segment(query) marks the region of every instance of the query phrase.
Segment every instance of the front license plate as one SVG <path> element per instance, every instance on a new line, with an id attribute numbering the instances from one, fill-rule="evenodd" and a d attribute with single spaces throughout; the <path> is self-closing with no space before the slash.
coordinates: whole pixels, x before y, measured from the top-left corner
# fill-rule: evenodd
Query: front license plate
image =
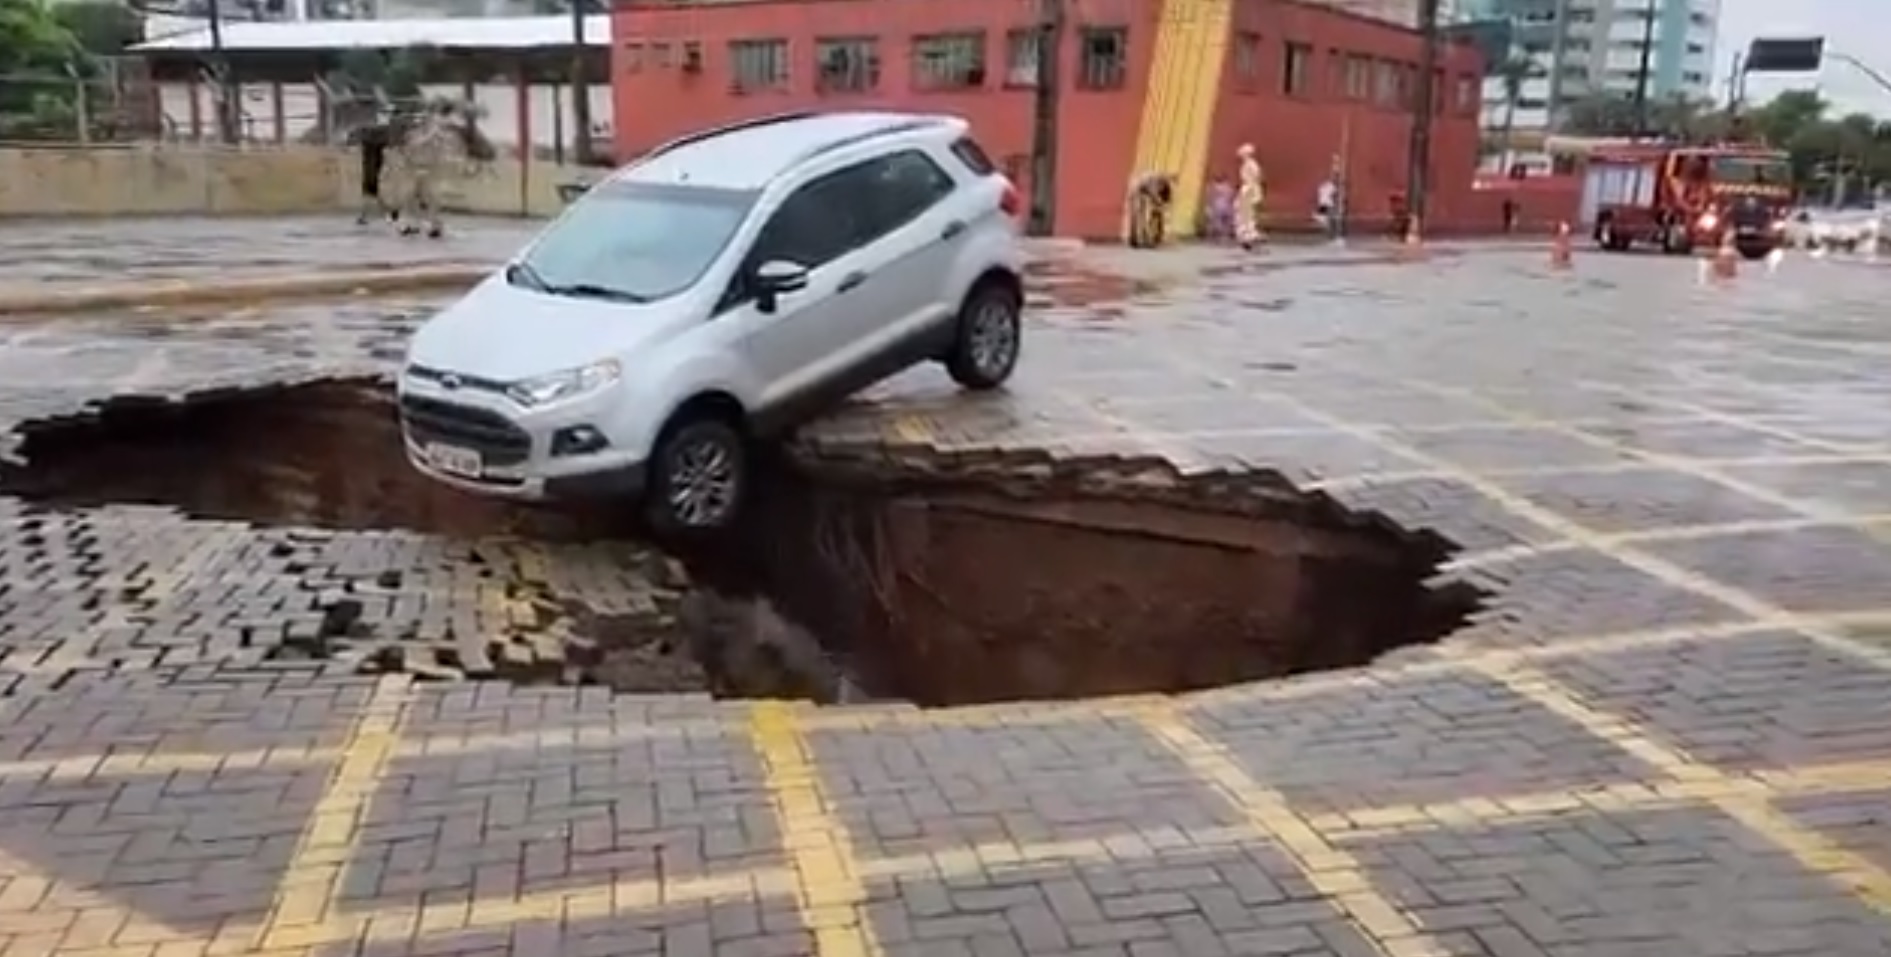
<path id="1" fill-rule="evenodd" d="M 461 447 L 431 442 L 425 449 L 428 462 L 443 472 L 470 478 L 479 478 L 483 472 L 483 464 L 482 457 L 477 451 Z"/>

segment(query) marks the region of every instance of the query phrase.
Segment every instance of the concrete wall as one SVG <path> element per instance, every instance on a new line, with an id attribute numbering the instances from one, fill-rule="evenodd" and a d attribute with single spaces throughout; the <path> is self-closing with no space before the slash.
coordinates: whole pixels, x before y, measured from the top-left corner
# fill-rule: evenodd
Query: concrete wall
<path id="1" fill-rule="evenodd" d="M 358 160 L 343 151 L 312 148 L 241 150 L 213 147 L 114 147 L 75 145 L 0 149 L 0 218 L 26 216 L 224 215 L 313 213 L 354 209 Z M 580 177 L 579 171 L 521 157 L 501 160 L 477 176 L 456 181 L 443 188 L 444 199 L 453 211 L 497 215 L 552 216 L 560 207 L 556 185 Z"/>

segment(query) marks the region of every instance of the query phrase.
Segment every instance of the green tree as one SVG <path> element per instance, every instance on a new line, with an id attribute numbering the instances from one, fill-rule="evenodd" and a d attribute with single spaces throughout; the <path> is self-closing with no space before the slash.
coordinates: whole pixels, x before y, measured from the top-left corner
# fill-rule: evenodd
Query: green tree
<path id="1" fill-rule="evenodd" d="M 54 19 L 71 34 L 83 50 L 94 56 L 118 56 L 129 46 L 143 41 L 143 19 L 128 5 L 117 0 L 75 0 L 56 4 L 52 8 Z"/>
<path id="2" fill-rule="evenodd" d="M 76 80 L 85 67 L 84 53 L 77 39 L 40 0 L 0 0 L 0 136 L 46 136 L 65 128 L 70 134 L 76 117 Z M 74 83 L 61 82 L 66 77 L 74 77 Z"/>

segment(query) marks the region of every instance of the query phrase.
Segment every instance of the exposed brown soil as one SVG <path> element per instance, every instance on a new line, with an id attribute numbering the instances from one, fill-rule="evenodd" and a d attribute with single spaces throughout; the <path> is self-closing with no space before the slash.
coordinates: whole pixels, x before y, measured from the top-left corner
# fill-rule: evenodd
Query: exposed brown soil
<path id="1" fill-rule="evenodd" d="M 389 393 L 377 382 L 331 382 L 165 403 L 121 401 L 82 419 L 36 424 L 21 449 L 29 464 L 0 468 L 0 491 L 59 508 L 131 502 L 171 505 L 192 516 L 336 529 L 402 529 L 460 540 L 525 539 L 540 543 L 549 564 L 596 562 L 599 539 L 623 548 L 643 599 L 634 611 L 590 607 L 561 593 L 552 573 L 528 580 L 509 562 L 484 571 L 520 611 L 502 634 L 436 636 L 377 632 L 342 600 L 326 606 L 324 627 L 277 650 L 278 657 L 352 657 L 366 670 L 403 670 L 430 677 L 495 677 L 524 682 L 595 682 L 628 692 L 707 691 L 730 696 L 902 699 L 929 705 L 1193 689 L 1363 663 L 1392 648 L 1435 640 L 1456 626 L 1478 596 L 1424 585 L 1451 549 L 1442 539 L 1343 511 L 1268 474 L 1180 477 L 1159 461 L 1111 459 L 1054 463 L 1042 457 L 885 461 L 813 460 L 770 449 L 758 456 L 758 497 L 745 526 L 719 545 L 682 556 L 687 569 L 631 542 L 630 507 L 530 508 L 465 495 L 418 476 L 404 461 Z"/>
<path id="2" fill-rule="evenodd" d="M 777 463 L 771 499 L 733 547 L 692 557 L 692 570 L 726 590 L 766 596 L 822 640 L 870 692 L 930 705 L 1187 690 L 1364 663 L 1393 648 L 1436 640 L 1457 626 L 1479 598 L 1466 590 L 1433 591 L 1424 584 L 1451 549 L 1446 541 L 1349 514 L 1267 475 L 1180 477 L 1160 461 L 1110 459 L 1085 462 L 997 461 L 962 470 L 941 462 L 817 463 L 812 474 Z"/>
<path id="3" fill-rule="evenodd" d="M 122 503 L 169 505 L 191 516 L 332 529 L 397 528 L 465 538 L 513 534 L 551 542 L 628 535 L 628 511 L 531 508 L 465 494 L 415 474 L 402 455 L 396 410 L 390 390 L 378 383 L 349 380 L 190 396 L 178 401 L 139 398 L 115 400 L 84 415 L 24 425 L 20 454 L 32 467 L 0 466 L 0 491 L 48 504 L 88 506 Z"/>

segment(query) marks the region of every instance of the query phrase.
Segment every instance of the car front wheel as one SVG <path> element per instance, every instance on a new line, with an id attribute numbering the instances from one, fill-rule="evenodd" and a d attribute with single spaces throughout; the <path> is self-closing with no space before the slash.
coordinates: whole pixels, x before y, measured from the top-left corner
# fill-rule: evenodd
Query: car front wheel
<path id="1" fill-rule="evenodd" d="M 1021 301 L 1014 291 L 999 283 L 987 282 L 975 288 L 962 305 L 958 319 L 954 345 L 946 361 L 947 370 L 956 383 L 969 390 L 988 390 L 1000 386 L 1007 380 L 1015 367 L 1021 350 Z"/>
<path id="2" fill-rule="evenodd" d="M 744 441 L 740 432 L 720 417 L 702 416 L 682 420 L 666 430 L 657 445 L 645 499 L 646 518 L 658 534 L 700 534 L 718 532 L 733 525 L 746 496 L 748 476 Z"/>

